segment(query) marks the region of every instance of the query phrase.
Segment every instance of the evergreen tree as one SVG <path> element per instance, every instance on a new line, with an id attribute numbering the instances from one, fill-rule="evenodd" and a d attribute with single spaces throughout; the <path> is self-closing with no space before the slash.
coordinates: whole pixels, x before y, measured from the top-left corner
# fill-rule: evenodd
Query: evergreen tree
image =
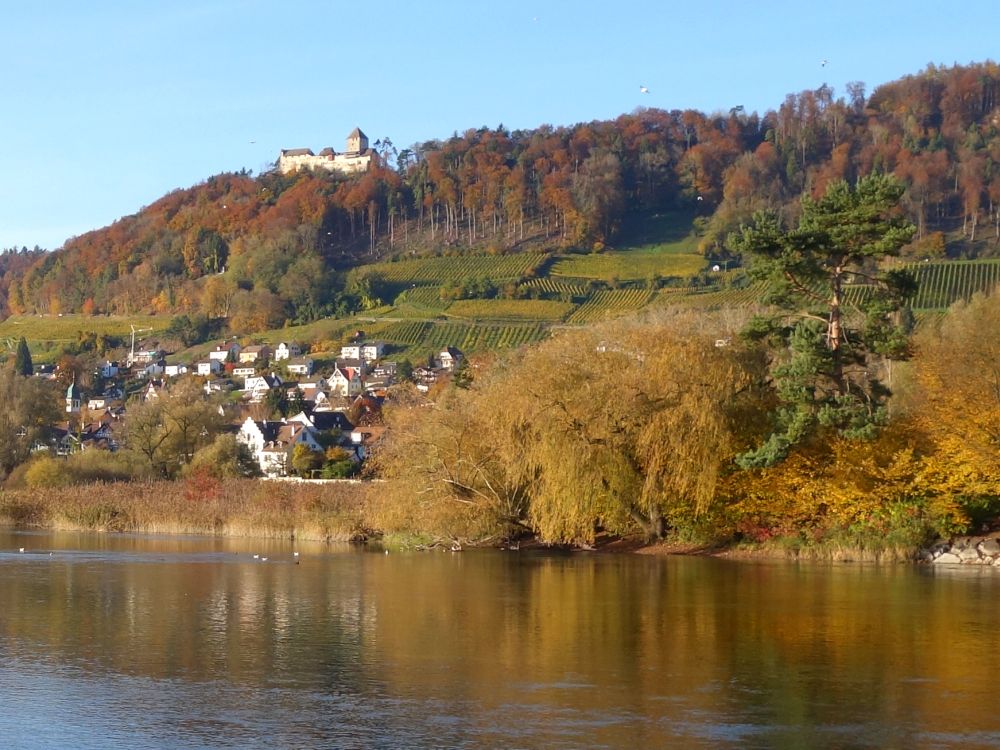
<path id="1" fill-rule="evenodd" d="M 771 465 L 783 459 L 792 446 L 826 428 L 846 437 L 872 437 L 885 419 L 885 404 L 889 393 L 877 375 L 882 360 L 906 356 L 907 335 L 900 323 L 899 308 L 916 288 L 914 280 L 906 271 L 882 269 L 881 261 L 896 254 L 912 238 L 916 228 L 900 214 L 899 203 L 905 188 L 893 177 L 872 174 L 852 186 L 843 181 L 832 184 L 821 199 L 803 198 L 799 227 L 786 231 L 775 213 L 757 213 L 752 224 L 730 238 L 730 245 L 747 259 L 751 276 L 770 285 L 768 299 L 776 313 L 755 317 L 743 334 L 749 339 L 768 342 L 772 359 L 771 374 L 779 406 L 773 415 L 774 431 L 762 446 L 743 455 L 738 462 L 745 467 Z M 851 281 L 865 284 L 865 294 L 855 306 L 847 305 L 846 288 Z"/>
<path id="2" fill-rule="evenodd" d="M 33 373 L 33 364 L 30 352 L 25 338 L 23 336 L 19 341 L 16 352 L 15 359 L 15 372 L 23 376 L 31 376 Z"/>

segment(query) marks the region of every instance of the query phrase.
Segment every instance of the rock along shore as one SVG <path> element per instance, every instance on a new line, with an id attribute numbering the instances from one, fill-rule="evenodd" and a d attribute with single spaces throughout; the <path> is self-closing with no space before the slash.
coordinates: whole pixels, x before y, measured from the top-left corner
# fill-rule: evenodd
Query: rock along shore
<path id="1" fill-rule="evenodd" d="M 983 565 L 1000 567 L 1000 534 L 992 535 L 964 537 L 938 542 L 920 553 L 919 559 L 925 562 L 933 564 L 942 564 Z"/>

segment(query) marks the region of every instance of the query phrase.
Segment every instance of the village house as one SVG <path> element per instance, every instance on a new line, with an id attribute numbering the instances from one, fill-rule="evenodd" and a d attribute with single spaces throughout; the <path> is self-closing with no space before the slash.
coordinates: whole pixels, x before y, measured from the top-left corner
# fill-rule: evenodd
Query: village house
<path id="1" fill-rule="evenodd" d="M 98 410 L 107 408 L 109 404 L 108 400 L 102 396 L 96 396 L 88 399 L 87 406 L 88 411 Z"/>
<path id="2" fill-rule="evenodd" d="M 262 401 L 271 389 L 281 386 L 283 382 L 279 375 L 273 374 L 265 374 L 265 375 L 246 377 L 243 390 L 248 400 L 255 403 Z"/>
<path id="3" fill-rule="evenodd" d="M 140 342 L 139 348 L 130 352 L 127 361 L 129 367 L 136 365 L 145 366 L 162 359 L 166 352 L 162 349 L 157 341 Z"/>
<path id="4" fill-rule="evenodd" d="M 298 421 L 292 422 L 256 421 L 249 417 L 241 426 L 236 439 L 248 448 L 258 465 L 262 474 L 269 477 L 286 476 L 290 467 L 291 455 L 296 445 L 303 444 L 315 451 L 322 451 L 322 447 L 316 437 L 316 430 L 308 424 Z"/>
<path id="5" fill-rule="evenodd" d="M 240 345 L 236 342 L 218 344 L 211 352 L 210 350 L 208 358 L 224 362 L 230 359 L 230 354 L 233 361 L 237 360 L 241 350 Z"/>
<path id="6" fill-rule="evenodd" d="M 385 343 L 382 341 L 371 341 L 362 344 L 360 353 L 363 360 L 368 363 L 375 362 L 383 356 L 385 351 Z"/>
<path id="7" fill-rule="evenodd" d="M 307 148 L 287 149 L 280 150 L 277 168 L 283 175 L 299 169 L 319 169 L 346 174 L 352 174 L 367 171 L 372 161 L 377 159 L 377 155 L 369 146 L 368 138 L 358 127 L 347 136 L 345 153 L 337 153 L 332 147 L 326 147 L 317 155 Z"/>
<path id="8" fill-rule="evenodd" d="M 439 367 L 446 371 L 452 372 L 460 366 L 464 358 L 463 354 L 459 349 L 449 346 L 443 349 L 437 356 L 436 361 Z"/>
<path id="9" fill-rule="evenodd" d="M 146 387 L 142 391 L 140 394 L 140 399 L 142 402 L 146 402 L 158 399 L 163 388 L 162 382 L 154 380 L 150 380 Z"/>
<path id="10" fill-rule="evenodd" d="M 233 389 L 233 385 L 229 380 L 223 379 L 210 379 L 205 382 L 203 389 L 204 392 L 209 395 L 216 393 L 222 393 L 227 392 Z"/>
<path id="11" fill-rule="evenodd" d="M 331 394 L 346 397 L 353 397 L 361 394 L 363 390 L 363 385 L 360 370 L 353 367 L 341 366 L 338 364 L 334 369 L 333 373 L 326 378 L 329 388 Z"/>
<path id="12" fill-rule="evenodd" d="M 371 363 L 379 359 L 384 355 L 385 345 L 384 341 L 366 341 L 364 342 L 354 342 L 347 344 L 341 346 L 340 355 L 342 359 L 359 360 L 367 363 Z"/>
<path id="13" fill-rule="evenodd" d="M 301 346 L 297 343 L 293 342 L 280 342 L 276 348 L 274 354 L 274 361 L 282 361 L 301 356 L 302 352 Z"/>
<path id="14" fill-rule="evenodd" d="M 314 360 L 309 357 L 302 357 L 294 359 L 287 360 L 286 371 L 291 374 L 300 375 L 308 377 L 312 374 L 314 366 Z"/>
<path id="15" fill-rule="evenodd" d="M 363 345 L 360 341 L 348 344 L 342 345 L 340 351 L 340 356 L 342 359 L 357 360 L 362 360 L 361 350 Z"/>
<path id="16" fill-rule="evenodd" d="M 59 456 L 66 456 L 92 449 L 106 450 L 112 452 L 117 451 L 118 445 L 114 438 L 112 423 L 110 418 L 103 419 L 76 426 L 71 422 L 66 422 L 53 426 L 48 444 L 37 443 L 32 450 L 48 450 Z"/>
<path id="17" fill-rule="evenodd" d="M 110 378 L 117 377 L 120 371 L 119 363 L 108 360 L 100 367 L 99 373 L 102 378 Z"/>
<path id="18" fill-rule="evenodd" d="M 247 363 L 264 361 L 269 359 L 271 354 L 270 346 L 263 344 L 261 345 L 253 345 L 245 347 L 239 354 L 238 359 L 239 363 Z"/>
<path id="19" fill-rule="evenodd" d="M 165 373 L 165 363 L 162 358 L 145 365 L 139 372 L 137 376 L 144 378 L 159 378 Z"/>
<path id="20" fill-rule="evenodd" d="M 184 364 L 165 364 L 163 375 L 168 378 L 178 377 L 187 374 L 189 371 L 189 367 Z"/>
<path id="21" fill-rule="evenodd" d="M 330 408 L 330 402 L 329 395 L 325 390 L 314 387 L 309 387 L 300 385 L 299 389 L 302 395 L 303 400 L 307 406 L 314 410 L 326 410 Z"/>
<path id="22" fill-rule="evenodd" d="M 428 392 L 431 386 L 435 384 L 438 380 L 438 371 L 431 368 L 421 366 L 413 368 L 412 376 L 418 390 L 424 393 Z"/>
<path id="23" fill-rule="evenodd" d="M 220 374 L 223 369 L 223 363 L 216 359 L 208 359 L 197 362 L 196 371 L 197 375 L 204 377 L 211 377 Z"/>
<path id="24" fill-rule="evenodd" d="M 247 378 L 256 375 L 257 368 L 253 365 L 242 365 L 233 367 L 232 372 L 232 376 L 235 378 Z"/>

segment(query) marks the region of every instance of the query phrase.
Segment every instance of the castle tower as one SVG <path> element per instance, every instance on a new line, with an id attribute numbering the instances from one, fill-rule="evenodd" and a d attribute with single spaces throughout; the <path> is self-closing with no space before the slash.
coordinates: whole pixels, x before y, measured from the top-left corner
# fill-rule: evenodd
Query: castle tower
<path id="1" fill-rule="evenodd" d="M 349 154 L 357 154 L 366 151 L 369 147 L 368 138 L 357 126 L 348 136 L 346 142 L 346 152 Z"/>

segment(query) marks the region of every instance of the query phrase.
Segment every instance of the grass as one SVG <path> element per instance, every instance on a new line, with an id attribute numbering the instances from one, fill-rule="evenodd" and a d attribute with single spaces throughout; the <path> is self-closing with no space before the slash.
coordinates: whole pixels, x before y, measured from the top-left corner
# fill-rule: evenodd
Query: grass
<path id="1" fill-rule="evenodd" d="M 496 282 L 515 279 L 531 274 L 548 256 L 536 253 L 522 253 L 507 255 L 478 255 L 433 257 L 367 265 L 358 267 L 357 271 L 377 274 L 389 283 L 405 285 L 415 284 L 420 285 L 441 284 L 460 281 L 464 279 L 486 278 Z"/>
<path id="2" fill-rule="evenodd" d="M 566 257 L 555 262 L 551 270 L 552 276 L 603 280 L 608 282 L 644 280 L 655 276 L 686 278 L 697 274 L 705 268 L 706 260 L 700 253 L 676 251 L 668 245 L 647 248 L 609 251 Z M 686 241 L 677 244 L 687 245 Z"/>
<path id="3" fill-rule="evenodd" d="M 631 290 L 601 291 L 592 293 L 586 302 L 579 306 L 566 320 L 570 323 L 588 323 L 606 320 L 639 310 L 648 304 L 654 293 L 644 289 L 629 289 Z"/>
<path id="4" fill-rule="evenodd" d="M 77 314 L 56 315 L 12 315 L 0 323 L 0 341 L 5 349 L 13 350 L 20 338 L 25 337 L 35 362 L 48 361 L 56 356 L 59 345 L 78 341 L 80 332 L 92 332 L 98 335 L 113 336 L 127 340 L 131 338 L 131 325 L 138 329 L 153 329 L 137 334 L 137 338 L 153 336 L 170 326 L 170 316 L 135 315 L 131 316 L 88 316 Z"/>
<path id="5" fill-rule="evenodd" d="M 458 300 L 448 307 L 446 313 L 449 317 L 457 317 L 475 319 L 497 320 L 550 321 L 555 322 L 563 320 L 575 307 L 575 304 L 548 300 L 477 300 Z"/>

